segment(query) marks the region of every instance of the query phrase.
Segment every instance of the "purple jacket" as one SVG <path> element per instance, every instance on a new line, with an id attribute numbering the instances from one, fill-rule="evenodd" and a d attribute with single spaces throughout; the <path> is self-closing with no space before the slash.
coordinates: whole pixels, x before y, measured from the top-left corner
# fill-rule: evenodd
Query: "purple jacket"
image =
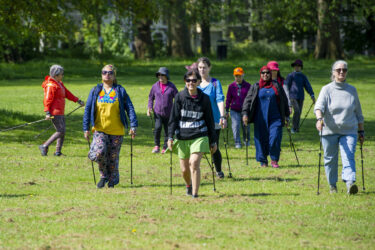
<path id="1" fill-rule="evenodd" d="M 229 112 L 229 109 L 239 112 L 243 111 L 242 110 L 243 103 L 249 90 L 251 85 L 247 82 L 244 79 L 243 81 L 240 89 L 236 82 L 231 83 L 228 87 L 226 102 L 226 111 Z"/>
<path id="2" fill-rule="evenodd" d="M 157 81 L 152 87 L 149 94 L 148 107 L 148 108 L 153 109 L 155 113 L 161 116 L 165 117 L 169 117 L 170 115 L 173 104 L 173 100 L 178 91 L 176 87 L 172 82 L 168 81 L 164 94 L 162 94 L 162 92 L 159 81 Z M 154 99 L 155 101 L 155 105 L 154 109 L 153 107 L 154 105 Z"/>

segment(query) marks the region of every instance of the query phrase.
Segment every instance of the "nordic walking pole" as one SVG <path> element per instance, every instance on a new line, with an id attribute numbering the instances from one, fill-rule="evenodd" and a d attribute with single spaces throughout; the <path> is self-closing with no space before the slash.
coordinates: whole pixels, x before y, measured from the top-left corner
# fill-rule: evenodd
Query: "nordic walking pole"
<path id="1" fill-rule="evenodd" d="M 225 145 L 226 154 L 227 162 L 229 171 L 228 178 L 232 178 L 232 174 L 231 172 L 229 158 L 227 149 L 228 133 L 227 134 L 227 139 L 226 141 L 225 136 L 223 132 L 224 147 Z M 228 132 L 228 127 L 226 129 Z"/>
<path id="2" fill-rule="evenodd" d="M 0 131 L 0 132 L 4 132 L 18 128 L 19 128 L 33 124 L 38 123 L 44 121 L 46 121 L 45 117 L 44 119 L 39 120 L 31 122 L 26 123 L 24 124 L 18 125 L 14 127 L 9 128 L 1 130 Z M 54 117 L 55 116 L 51 116 L 50 119 L 53 119 Z"/>
<path id="3" fill-rule="evenodd" d="M 39 137 L 44 133 L 53 127 L 53 124 L 50 125 L 50 126 L 45 129 L 40 133 L 38 135 L 34 136 L 34 139 L 37 139 Z M 66 117 L 70 116 L 70 115 L 80 108 L 84 106 L 79 105 L 81 106 L 79 106 L 66 115 Z"/>
<path id="4" fill-rule="evenodd" d="M 246 164 L 248 167 L 248 132 L 247 127 L 249 125 L 247 125 L 245 126 L 244 127 L 245 131 L 246 143 Z"/>
<path id="5" fill-rule="evenodd" d="M 172 149 L 170 152 L 170 193 L 172 196 Z"/>
<path id="6" fill-rule="evenodd" d="M 363 159 L 363 154 L 362 143 L 360 143 L 361 158 L 362 174 L 363 192 L 364 190 L 365 192 L 365 185 L 364 174 Z"/>
<path id="7" fill-rule="evenodd" d="M 210 167 L 212 172 L 213 181 L 213 185 L 214 189 L 213 187 L 214 192 L 216 192 L 215 177 L 214 176 L 213 161 L 211 157 L 211 161 L 213 162 L 210 163 L 205 153 L 204 155 Z"/>
<path id="8" fill-rule="evenodd" d="M 91 162 L 93 175 L 95 186 L 96 184 L 96 179 L 94 169 L 93 162 L 94 161 L 90 160 Z M 89 151 L 90 149 L 90 143 L 88 138 L 87 143 L 88 141 Z"/>
<path id="9" fill-rule="evenodd" d="M 310 111 L 314 104 L 315 103 L 312 103 L 306 114 L 304 118 L 299 126 L 299 130 L 301 128 L 303 123 L 307 117 Z"/>
<path id="10" fill-rule="evenodd" d="M 131 148 L 130 155 L 130 163 L 131 163 L 130 165 L 131 169 L 130 173 L 131 177 L 131 185 L 133 185 L 133 165 L 132 167 L 133 163 L 132 165 L 133 159 L 133 144 L 132 146 L 133 138 L 131 134 L 130 137 L 130 150 Z"/>
<path id="11" fill-rule="evenodd" d="M 292 152 L 293 150 L 299 167 L 300 165 L 296 152 L 293 141 L 292 142 L 291 132 L 289 126 L 287 126 L 287 130 L 289 135 L 290 141 L 290 146 L 292 150 Z"/>
<path id="12" fill-rule="evenodd" d="M 321 161 L 321 157 L 322 141 L 322 129 L 320 132 L 320 142 L 319 157 L 318 172 L 318 182 L 317 195 L 321 194 L 319 193 L 320 179 L 320 171 Z"/>

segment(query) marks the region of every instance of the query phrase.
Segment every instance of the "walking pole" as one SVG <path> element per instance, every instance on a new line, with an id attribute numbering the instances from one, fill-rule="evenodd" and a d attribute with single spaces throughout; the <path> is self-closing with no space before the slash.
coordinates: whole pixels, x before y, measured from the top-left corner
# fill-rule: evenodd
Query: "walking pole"
<path id="1" fill-rule="evenodd" d="M 214 192 L 216 192 L 215 179 L 214 175 L 213 162 L 212 157 L 211 160 L 212 162 L 210 163 L 205 153 L 204 155 L 212 171 L 213 185 L 214 189 L 213 187 Z"/>
<path id="2" fill-rule="evenodd" d="M 365 185 L 364 174 L 363 159 L 363 154 L 362 143 L 360 144 L 361 158 L 362 174 L 363 192 L 364 190 L 365 192 Z"/>
<path id="3" fill-rule="evenodd" d="M 24 124 L 18 125 L 14 127 L 9 128 L 1 130 L 0 131 L 0 132 L 4 132 L 18 128 L 26 126 L 37 123 L 44 121 L 46 121 L 45 117 L 44 119 L 39 120 L 31 122 L 26 123 Z M 54 117 L 55 116 L 51 116 L 50 119 L 53 119 Z"/>
<path id="4" fill-rule="evenodd" d="M 322 129 L 320 132 L 320 142 L 319 157 L 318 172 L 318 182 L 317 195 L 321 194 L 319 193 L 320 179 L 320 171 L 321 161 L 321 157 L 322 141 Z"/>
<path id="5" fill-rule="evenodd" d="M 95 186 L 96 184 L 96 179 L 94 169 L 93 162 L 94 161 L 90 160 L 91 162 L 93 175 Z M 89 139 L 87 140 L 89 149 L 90 151 L 90 144 Z"/>
<path id="6" fill-rule="evenodd" d="M 172 149 L 170 152 L 170 193 L 172 196 Z"/>
<path id="7" fill-rule="evenodd" d="M 292 142 L 291 132 L 289 126 L 287 126 L 287 130 L 289 135 L 290 141 L 290 146 L 292 150 L 292 152 L 293 150 L 299 167 L 300 165 L 296 152 L 293 141 Z"/>
<path id="8" fill-rule="evenodd" d="M 247 125 L 245 126 L 244 127 L 245 131 L 246 143 L 246 164 L 248 167 L 248 132 L 247 127 L 249 125 Z"/>
<path id="9" fill-rule="evenodd" d="M 231 172 L 229 158 L 227 148 L 227 140 L 226 141 L 225 136 L 223 132 L 224 147 L 225 145 L 226 154 L 227 162 L 229 171 L 228 178 L 232 178 L 232 174 Z M 228 140 L 228 132 L 227 133 L 227 138 Z M 228 127 L 225 129 L 228 131 Z"/>
<path id="10" fill-rule="evenodd" d="M 133 166 L 132 168 L 133 163 L 132 165 L 133 159 L 133 148 L 132 144 L 133 140 L 131 133 L 130 136 L 130 150 L 131 148 L 130 153 L 130 163 L 131 163 L 130 165 L 131 169 L 130 173 L 131 177 L 131 185 L 133 185 Z"/>
<path id="11" fill-rule="evenodd" d="M 152 118 L 152 114 L 150 114 L 151 124 L 152 132 L 154 132 L 154 119 Z"/>
<path id="12" fill-rule="evenodd" d="M 306 114 L 304 118 L 299 126 L 299 130 L 301 128 L 303 123 L 307 117 L 310 111 L 314 104 L 315 103 L 312 103 Z"/>
<path id="13" fill-rule="evenodd" d="M 53 124 L 50 125 L 50 126 L 45 129 L 40 133 L 33 138 L 36 139 L 42 135 L 44 133 L 53 127 Z M 80 108 L 84 106 L 79 106 L 77 107 L 69 113 L 65 116 L 67 117 L 70 116 L 70 115 Z"/>

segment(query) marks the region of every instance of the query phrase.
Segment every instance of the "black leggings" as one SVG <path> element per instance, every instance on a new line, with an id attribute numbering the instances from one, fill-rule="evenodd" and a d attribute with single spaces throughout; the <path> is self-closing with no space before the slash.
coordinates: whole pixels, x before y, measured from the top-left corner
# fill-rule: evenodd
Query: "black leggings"
<path id="1" fill-rule="evenodd" d="M 160 144 L 161 132 L 163 126 L 164 128 L 164 143 L 163 148 L 167 148 L 168 134 L 168 125 L 169 117 L 164 117 L 155 113 L 154 115 L 155 121 L 154 140 L 155 146 L 159 146 L 160 148 Z"/>
<path id="2" fill-rule="evenodd" d="M 216 172 L 221 172 L 222 170 L 222 158 L 221 153 L 219 149 L 220 130 L 222 129 L 217 129 L 215 130 L 217 137 L 217 150 L 213 155 L 213 161 L 215 166 Z"/>

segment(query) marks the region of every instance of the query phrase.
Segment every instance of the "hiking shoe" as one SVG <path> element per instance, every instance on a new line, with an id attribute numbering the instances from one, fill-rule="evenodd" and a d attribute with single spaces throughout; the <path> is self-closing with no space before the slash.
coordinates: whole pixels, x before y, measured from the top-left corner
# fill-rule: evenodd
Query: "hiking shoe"
<path id="1" fill-rule="evenodd" d="M 271 166 L 274 168 L 278 168 L 281 166 L 279 166 L 277 161 L 271 161 Z"/>
<path id="2" fill-rule="evenodd" d="M 241 149 L 242 147 L 242 145 L 240 144 L 235 144 L 235 148 L 237 149 Z"/>
<path id="3" fill-rule="evenodd" d="M 97 184 L 97 188 L 99 188 L 99 189 L 104 187 L 106 182 L 108 181 L 104 178 L 100 178 L 100 180 Z"/>
<path id="4" fill-rule="evenodd" d="M 339 192 L 337 190 L 337 187 L 332 185 L 330 185 L 330 192 L 331 194 Z"/>
<path id="5" fill-rule="evenodd" d="M 261 162 L 260 165 L 262 167 L 267 167 L 269 165 L 267 163 Z"/>
<path id="6" fill-rule="evenodd" d="M 194 199 L 199 197 L 198 194 L 194 194 L 196 195 L 192 195 L 193 200 Z"/>
<path id="7" fill-rule="evenodd" d="M 191 194 L 192 196 L 192 186 L 190 185 L 191 186 L 186 186 L 186 195 L 190 196 Z"/>
<path id="8" fill-rule="evenodd" d="M 160 147 L 159 146 L 155 146 L 152 151 L 152 153 L 160 153 Z"/>
<path id="9" fill-rule="evenodd" d="M 294 134 L 298 132 L 296 129 L 292 128 L 291 131 L 292 134 Z"/>
<path id="10" fill-rule="evenodd" d="M 56 152 L 55 151 L 54 156 L 66 156 L 60 152 Z"/>
<path id="11" fill-rule="evenodd" d="M 161 154 L 165 154 L 165 151 L 166 153 L 167 148 L 163 148 L 161 152 Z"/>
<path id="12" fill-rule="evenodd" d="M 350 195 L 354 195 L 354 194 L 358 193 L 358 188 L 356 184 L 352 183 L 351 182 L 348 186 L 347 184 L 348 191 L 346 192 Z"/>
<path id="13" fill-rule="evenodd" d="M 48 147 L 43 145 L 39 145 L 38 147 L 40 151 L 42 156 L 47 156 L 48 151 Z"/>
<path id="14" fill-rule="evenodd" d="M 224 173 L 221 171 L 216 173 L 219 178 L 222 179 L 224 178 Z"/>
<path id="15" fill-rule="evenodd" d="M 108 184 L 108 188 L 114 188 L 114 183 L 111 181 L 109 181 Z"/>

